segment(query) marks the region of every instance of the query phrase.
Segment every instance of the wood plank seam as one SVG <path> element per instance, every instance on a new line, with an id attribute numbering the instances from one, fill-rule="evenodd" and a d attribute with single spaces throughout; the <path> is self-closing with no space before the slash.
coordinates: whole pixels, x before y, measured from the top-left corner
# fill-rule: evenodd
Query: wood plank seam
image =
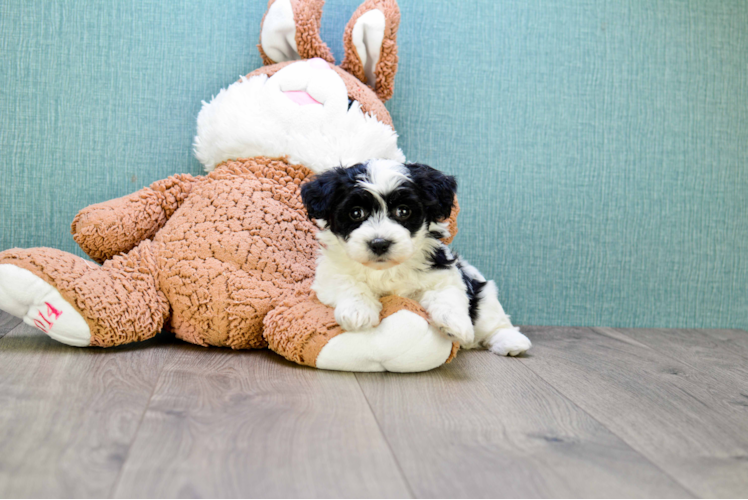
<path id="1" fill-rule="evenodd" d="M 724 380 L 720 380 L 713 372 L 710 372 L 691 363 L 684 357 L 674 356 L 662 348 L 652 344 L 645 339 L 639 340 L 635 339 L 620 329 L 605 327 L 590 327 L 589 329 L 594 333 L 602 336 L 627 343 L 631 345 L 637 345 L 656 353 L 660 356 L 670 360 L 671 362 L 681 364 L 699 373 L 706 378 L 714 381 L 720 386 L 720 390 L 726 397 L 731 397 L 733 393 L 724 385 Z M 686 332 L 690 329 L 666 329 L 672 331 Z M 708 337 L 704 330 L 693 330 L 702 333 Z M 724 346 L 719 346 L 720 351 L 724 349 Z M 616 333 L 611 334 L 611 330 Z M 700 401 L 701 404 L 705 404 Z"/>
<path id="2" fill-rule="evenodd" d="M 359 497 L 400 498 L 409 496 L 409 490 L 374 420 L 352 373 L 328 372 L 294 365 L 267 350 L 246 352 L 186 346 L 167 363 L 158 383 L 113 496 L 117 499 L 150 496 L 175 497 Z"/>
<path id="3" fill-rule="evenodd" d="M 371 414 L 377 425 L 377 428 L 382 438 L 386 444 L 402 478 L 409 492 L 410 498 L 417 498 L 414 492 L 413 488 L 404 472 L 399 460 L 382 428 L 381 424 L 378 419 L 372 407 L 368 397 L 362 387 L 358 378 L 358 373 L 354 373 L 355 378 L 360 391 L 366 401 Z"/>
<path id="4" fill-rule="evenodd" d="M 550 381 L 545 378 L 540 374 L 524 363 L 520 363 L 523 367 L 537 376 L 547 384 L 560 395 L 566 399 L 572 404 L 602 426 L 619 439 L 651 465 L 684 489 L 696 498 L 701 498 L 700 496 L 672 475 L 663 469 L 657 464 L 652 461 L 648 456 L 641 452 L 638 448 L 597 418 L 576 402 L 574 398 L 565 394 L 562 390 L 558 388 Z"/>
<path id="5" fill-rule="evenodd" d="M 114 482 L 113 483 L 107 498 L 114 498 L 114 495 L 122 477 L 123 472 L 130 456 L 130 452 L 139 434 L 143 421 L 148 410 L 150 408 L 153 396 L 157 388 L 167 363 L 164 362 L 154 383 L 149 396 L 148 401 L 143 410 L 139 419 L 138 424 L 128 446 L 126 453 Z"/>
<path id="6" fill-rule="evenodd" d="M 53 340 L 34 328 L 24 323 L 15 328 L 0 344 L 0 353 L 3 358 L 3 460 L 0 486 L 7 497 L 101 497 L 106 498 L 124 463 L 124 457 L 136 431 L 141 412 L 147 404 L 161 369 L 165 351 L 159 348 L 152 349 L 153 343 L 110 350 L 70 347 Z"/>
<path id="7" fill-rule="evenodd" d="M 514 497 L 607 497 L 612 490 L 622 497 L 692 498 L 692 494 L 601 424 L 535 374 L 518 369 L 521 359 L 499 358 L 485 350 L 464 353 L 455 363 L 431 372 L 406 376 L 399 375 L 360 374 L 359 381 L 418 498 L 477 498 L 501 496 Z"/>
<path id="8" fill-rule="evenodd" d="M 0 341 L 9 333 L 15 329 L 18 325 L 22 323 L 22 319 L 18 318 L 0 310 Z"/>
<path id="9" fill-rule="evenodd" d="M 630 339 L 630 344 L 640 346 L 657 353 L 659 355 L 676 363 L 680 363 L 706 376 L 711 378 L 712 375 L 687 362 L 686 360 L 672 356 L 666 352 L 653 346 L 646 342 L 646 340 L 641 341 L 633 339 L 618 329 L 606 327 L 590 327 L 590 330 L 595 333 L 604 337 L 626 342 L 627 341 L 617 337 L 620 336 Z M 615 331 L 615 335 L 611 335 L 604 330 L 611 330 Z"/>
<path id="10" fill-rule="evenodd" d="M 745 336 L 745 340 L 744 344 L 748 347 L 748 331 L 740 329 L 697 329 L 695 330 L 704 334 L 717 342 L 724 348 L 729 348 L 724 345 L 725 339 L 721 338 L 717 332 L 720 331 L 727 331 L 732 332 L 739 333 Z M 734 349 L 732 352 L 744 359 L 748 361 L 748 354 L 744 348 Z"/>

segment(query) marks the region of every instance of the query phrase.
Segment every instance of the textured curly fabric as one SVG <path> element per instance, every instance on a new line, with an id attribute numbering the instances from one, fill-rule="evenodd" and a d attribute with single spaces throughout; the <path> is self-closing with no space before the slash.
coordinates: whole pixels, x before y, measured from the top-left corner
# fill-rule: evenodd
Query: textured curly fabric
<path id="1" fill-rule="evenodd" d="M 168 325 L 178 338 L 202 346 L 226 346 L 236 349 L 269 347 L 293 362 L 314 366 L 321 350 L 335 336 L 345 332 L 334 320 L 334 310 L 320 303 L 311 291 L 317 251 L 316 226 L 309 220 L 300 198 L 300 184 L 311 175 L 310 169 L 281 158 L 254 157 L 223 162 L 205 176 L 176 175 L 156 182 L 134 194 L 85 208 L 74 218 L 70 229 L 77 244 L 101 266 L 62 251 L 46 248 L 0 252 L 0 263 L 28 270 L 54 287 L 88 325 L 89 345 L 106 347 L 146 340 Z M 290 0 L 296 27 L 295 40 L 301 59 L 317 57 L 326 60 L 345 83 L 348 96 L 359 103 L 363 112 L 392 128 L 392 120 L 381 99 L 390 98 L 397 64 L 395 38 L 400 15 L 394 0 L 368 0 L 364 5 L 383 9 L 387 20 L 380 60 L 375 68 L 377 92 L 335 64 L 331 52 L 319 36 L 323 0 Z M 404 309 L 428 319 L 424 310 L 415 302 L 399 297 L 383 298 L 382 319 Z M 293 62 L 273 63 L 259 46 L 265 65 L 246 76 L 271 75 Z M 449 224 L 453 236 L 457 233 L 454 218 L 459 209 L 456 205 Z M 287 5 L 281 5 L 285 19 L 287 24 Z M 456 352 L 456 343 L 449 358 Z"/>
<path id="2" fill-rule="evenodd" d="M 400 12 L 396 0 L 367 0 L 357 8 L 347 25 L 344 34 L 344 47 L 345 55 L 340 67 L 361 81 L 366 83 L 376 89 L 377 96 L 383 101 L 389 100 L 394 92 L 394 82 L 398 64 L 396 36 L 400 21 Z M 374 71 L 376 78 L 376 82 L 368 82 L 365 74 L 363 65 L 352 41 L 353 29 L 358 19 L 365 13 L 378 8 L 385 16 L 385 30 L 378 61 Z"/>
<path id="3" fill-rule="evenodd" d="M 0 264 L 11 264 L 30 271 L 55 287 L 64 299 L 80 313 L 89 325 L 92 346 L 107 347 L 145 340 L 159 332 L 168 316 L 169 305 L 164 294 L 159 291 L 157 280 L 157 266 L 153 254 L 153 245 L 147 239 L 126 255 L 116 256 L 100 267 L 74 255 L 52 248 L 13 249 L 0 253 Z"/>
<path id="4" fill-rule="evenodd" d="M 322 348 L 331 339 L 344 331 L 336 322 L 334 316 L 334 310 L 320 303 L 309 290 L 311 281 L 302 285 L 292 293 L 288 294 L 266 317 L 264 322 L 266 338 L 270 349 L 288 359 L 297 363 L 314 367 L 317 356 Z"/>
<path id="5" fill-rule="evenodd" d="M 298 53 L 302 60 L 317 57 L 321 58 L 334 65 L 335 60 L 329 48 L 320 37 L 319 33 L 324 0 L 307 0 L 303 2 L 296 0 L 290 1 L 296 27 L 295 38 Z M 257 47 L 265 65 L 271 65 L 276 62 L 269 58 L 263 49 L 261 43 L 257 43 Z M 264 23 L 268 12 L 275 0 L 269 0 L 267 9 L 262 20 L 261 27 Z"/>
<path id="6" fill-rule="evenodd" d="M 333 55 L 329 48 L 320 38 L 320 30 L 322 11 L 324 4 L 324 0 L 306 0 L 304 3 L 297 0 L 291 0 L 296 26 L 295 40 L 297 45 L 298 52 L 302 59 L 309 59 L 317 57 L 321 58 L 332 64 L 335 62 Z"/>
<path id="7" fill-rule="evenodd" d="M 261 44 L 261 40 L 257 45 L 257 47 L 263 62 L 265 66 L 273 65 L 275 62 L 269 58 L 263 49 Z M 262 27 L 264 24 L 271 6 L 275 0 L 269 0 L 268 3 L 267 8 L 264 14 L 260 25 L 261 27 L 260 32 L 262 32 Z"/>
<path id="8" fill-rule="evenodd" d="M 392 120 L 384 104 L 375 93 L 367 86 L 341 68 L 337 66 L 333 68 L 343 80 L 348 90 L 349 97 L 359 102 L 363 112 L 371 114 L 375 116 L 383 123 L 390 126 L 393 126 Z"/>
<path id="9" fill-rule="evenodd" d="M 170 324 L 177 337 L 196 344 L 248 348 L 266 347 L 267 343 L 263 337 L 263 319 L 282 295 L 313 278 L 317 242 L 314 236 L 315 227 L 307 216 L 300 198 L 299 184 L 312 173 L 306 167 L 288 164 L 284 159 L 259 158 L 227 162 L 199 181 L 188 176 L 175 176 L 127 197 L 100 204 L 76 219 L 76 234 L 85 236 L 86 250 L 99 257 L 118 252 L 125 244 L 115 238 L 123 231 L 118 228 L 113 236 L 99 237 L 97 229 L 114 214 L 141 235 L 156 231 L 153 240 L 145 240 L 127 253 L 114 256 L 99 267 L 80 258 L 54 249 L 12 250 L 0 253 L 0 263 L 9 263 L 30 271 L 56 287 L 67 301 L 74 305 L 90 326 L 93 345 L 110 346 L 146 339 L 156 334 L 170 316 Z"/>
<path id="10" fill-rule="evenodd" d="M 190 193 L 192 186 L 202 178 L 184 174 L 172 176 L 166 179 L 155 182 L 148 188 L 118 199 L 86 207 L 77 214 L 71 225 L 71 232 L 76 242 L 91 258 L 100 263 L 118 254 L 129 251 L 142 240 L 152 238 Z"/>
<path id="11" fill-rule="evenodd" d="M 455 197 L 453 207 L 449 217 L 446 222 L 447 222 L 449 233 L 450 231 L 450 236 L 441 240 L 448 245 L 453 241 L 458 232 L 457 218 L 459 214 L 460 209 L 457 197 Z"/>
<path id="12" fill-rule="evenodd" d="M 171 325 L 177 337 L 197 344 L 227 346 L 237 349 L 266 347 L 267 343 L 262 335 L 262 320 L 284 292 L 313 277 L 317 244 L 314 234 L 314 225 L 309 221 L 300 198 L 299 185 L 311 172 L 303 166 L 289 164 L 281 159 L 253 158 L 227 162 L 205 177 L 154 239 L 160 271 L 159 281 L 172 307 Z"/>

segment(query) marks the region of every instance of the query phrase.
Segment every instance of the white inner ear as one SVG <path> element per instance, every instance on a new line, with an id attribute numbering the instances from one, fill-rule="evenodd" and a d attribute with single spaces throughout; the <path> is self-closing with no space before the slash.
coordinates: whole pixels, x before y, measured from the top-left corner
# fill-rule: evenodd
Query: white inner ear
<path id="1" fill-rule="evenodd" d="M 291 2 L 291 0 L 276 0 L 270 7 L 266 15 L 261 32 L 261 46 L 266 55 L 275 63 L 301 59 L 297 47 L 295 39 L 296 29 Z"/>
<path id="2" fill-rule="evenodd" d="M 367 82 L 370 86 L 375 87 L 376 77 L 374 71 L 379 60 L 381 48 L 384 36 L 385 26 L 386 21 L 384 13 L 377 9 L 365 12 L 355 23 L 352 32 L 352 41 L 363 66 Z"/>

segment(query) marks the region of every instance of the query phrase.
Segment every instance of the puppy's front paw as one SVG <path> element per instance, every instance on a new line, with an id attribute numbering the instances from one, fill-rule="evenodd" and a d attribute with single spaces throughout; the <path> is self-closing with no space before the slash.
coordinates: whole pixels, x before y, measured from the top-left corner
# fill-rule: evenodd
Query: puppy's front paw
<path id="1" fill-rule="evenodd" d="M 471 344 L 474 340 L 474 327 L 468 314 L 460 314 L 449 311 L 439 311 L 431 314 L 431 323 L 449 337 L 457 341 L 462 345 Z"/>
<path id="2" fill-rule="evenodd" d="M 335 318 L 338 324 L 346 331 L 357 331 L 373 327 L 379 324 L 379 317 L 381 309 L 381 303 L 375 302 L 379 307 L 361 300 L 351 300 L 339 303 L 335 310 Z"/>
<path id="3" fill-rule="evenodd" d="M 485 342 L 490 351 L 498 355 L 505 356 L 516 356 L 525 352 L 531 348 L 532 342 L 515 327 L 498 330 Z"/>

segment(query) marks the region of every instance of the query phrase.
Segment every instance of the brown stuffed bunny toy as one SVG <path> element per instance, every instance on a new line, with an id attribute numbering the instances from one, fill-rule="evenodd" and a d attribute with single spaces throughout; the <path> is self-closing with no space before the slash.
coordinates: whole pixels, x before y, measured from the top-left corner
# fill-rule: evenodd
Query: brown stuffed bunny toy
<path id="1" fill-rule="evenodd" d="M 115 346 L 151 338 L 167 325 L 179 339 L 205 346 L 227 346 L 235 349 L 268 348 L 296 363 L 328 369 L 359 371 L 424 371 L 450 361 L 459 347 L 429 325 L 427 316 L 417 303 L 397 296 L 384 297 L 380 325 L 364 332 L 344 332 L 335 322 L 333 310 L 319 303 L 310 290 L 318 245 L 314 226 L 301 204 L 299 185 L 314 173 L 379 157 L 404 162 L 390 116 L 382 103 L 392 96 L 397 63 L 396 35 L 400 18 L 396 0 L 368 0 L 356 10 L 344 33 L 345 61 L 336 67 L 329 49 L 318 36 L 323 0 L 270 0 L 262 25 L 259 49 L 265 65 L 223 90 L 200 111 L 194 146 L 196 155 L 208 172 L 206 176 L 175 175 L 125 197 L 87 207 L 75 217 L 71 228 L 76 242 L 100 266 L 73 255 L 51 248 L 13 249 L 0 253 L 0 308 L 25 320 L 58 341 L 75 346 Z M 456 206 L 449 221 L 452 236 L 456 233 Z"/>

